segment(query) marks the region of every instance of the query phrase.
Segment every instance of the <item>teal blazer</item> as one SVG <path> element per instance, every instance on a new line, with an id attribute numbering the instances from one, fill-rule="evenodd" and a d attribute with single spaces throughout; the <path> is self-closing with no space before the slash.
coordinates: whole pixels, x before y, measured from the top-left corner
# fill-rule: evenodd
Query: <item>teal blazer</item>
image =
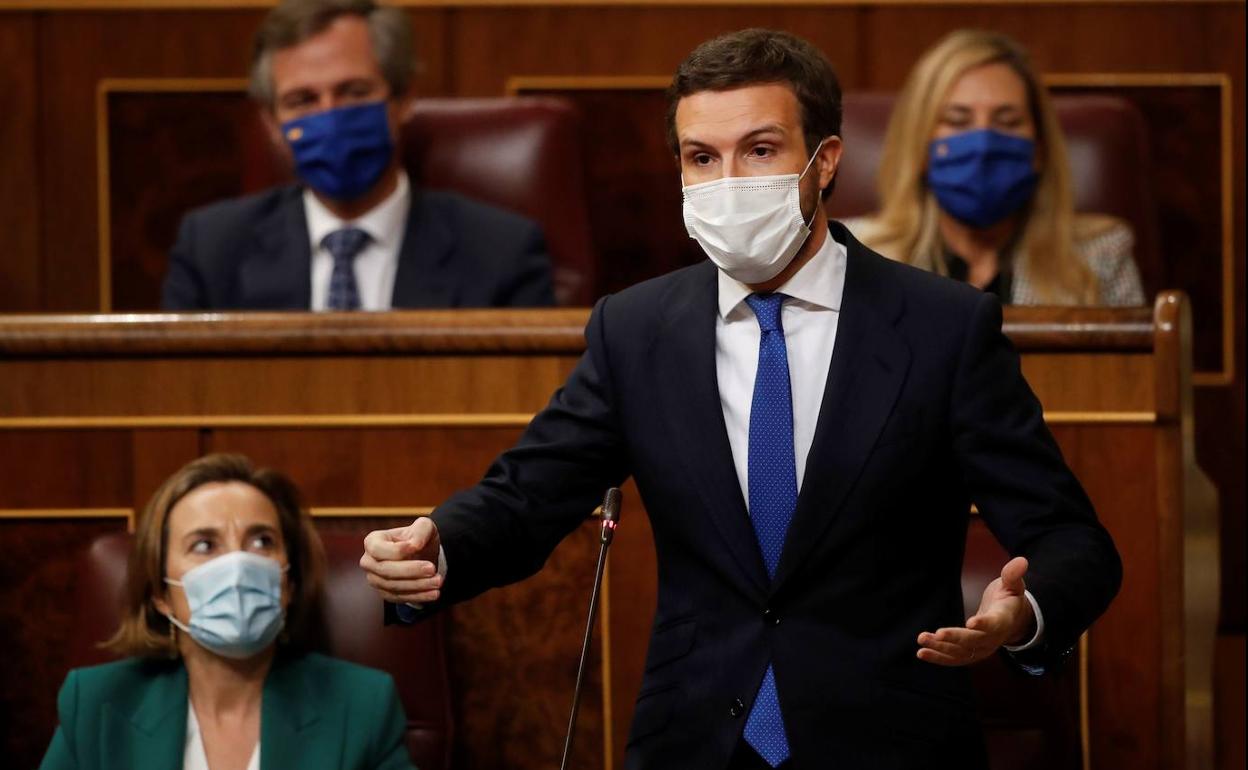
<path id="1" fill-rule="evenodd" d="M 265 681 L 262 696 L 260 755 L 261 770 L 288 768 L 303 770 L 412 769 L 403 741 L 406 718 L 391 676 L 382 672 L 317 654 L 289 658 L 279 654 Z M 41 765 L 41 770 L 171 770 L 182 767 L 186 736 L 189 679 L 181 661 L 157 661 L 131 658 L 70 672 L 58 696 L 59 725 Z"/>

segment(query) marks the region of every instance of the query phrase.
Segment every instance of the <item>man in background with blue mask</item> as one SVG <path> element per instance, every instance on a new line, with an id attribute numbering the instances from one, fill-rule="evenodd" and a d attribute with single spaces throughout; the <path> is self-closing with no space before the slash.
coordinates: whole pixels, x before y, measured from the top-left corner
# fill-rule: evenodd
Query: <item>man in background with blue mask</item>
<path id="1" fill-rule="evenodd" d="M 171 254 L 161 302 L 167 310 L 238 309 L 384 310 L 407 307 L 545 306 L 554 304 L 550 264 L 540 227 L 520 216 L 448 193 L 414 189 L 403 167 L 396 143 L 402 118 L 410 104 L 414 64 L 410 18 L 400 9 L 378 6 L 371 0 L 284 0 L 266 18 L 256 36 L 250 89 L 277 141 L 288 149 L 300 183 L 195 210 L 184 218 Z"/>
<path id="2" fill-rule="evenodd" d="M 599 300 L 586 329 L 587 351 L 561 390 L 480 482 L 407 527 L 370 533 L 361 564 L 394 619 L 406 621 L 534 573 L 562 537 L 579 526 L 605 489 L 632 475 L 650 517 L 658 562 L 658 600 L 641 692 L 634 711 L 625 764 L 631 770 L 686 768 L 725 770 L 954 767 L 987 768 L 967 665 L 1001 652 L 1034 673 L 1055 667 L 1112 599 L 1121 579 L 1121 561 L 1078 481 L 1066 466 L 1003 330 L 1000 302 L 972 288 L 886 259 L 864 247 L 822 208 L 842 157 L 840 89 L 829 61 L 809 43 L 785 33 L 754 29 L 725 35 L 700 45 L 678 68 L 669 91 L 668 133 L 684 192 L 683 221 L 710 259 Z M 961 564 L 972 503 L 1013 558 L 985 591 L 976 614 L 962 617 Z"/>

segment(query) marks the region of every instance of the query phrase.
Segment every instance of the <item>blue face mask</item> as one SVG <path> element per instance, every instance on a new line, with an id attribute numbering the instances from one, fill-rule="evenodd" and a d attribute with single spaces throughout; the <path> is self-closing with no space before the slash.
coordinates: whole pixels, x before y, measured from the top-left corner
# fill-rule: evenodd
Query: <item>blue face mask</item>
<path id="1" fill-rule="evenodd" d="M 293 152 L 297 173 L 312 189 L 334 200 L 350 201 L 364 195 L 375 185 L 391 162 L 393 149 L 387 114 L 387 103 L 383 101 L 361 105 L 336 108 L 286 122 L 282 126 L 282 132 Z"/>
<path id="2" fill-rule="evenodd" d="M 282 605 L 282 574 L 285 569 L 272 559 L 243 551 L 233 551 L 199 565 L 184 573 L 181 581 L 165 578 L 167 584 L 183 587 L 190 609 L 189 626 L 180 622 L 170 614 L 168 620 L 187 633 L 200 645 L 220 656 L 237 659 L 248 658 L 264 650 L 276 639 L 284 624 L 284 613 Z"/>
<path id="3" fill-rule="evenodd" d="M 985 129 L 970 131 L 932 141 L 929 146 L 929 160 L 926 180 L 942 209 L 963 223 L 979 228 L 985 228 L 998 223 L 1020 210 L 1032 197 L 1038 178 L 1034 167 L 1035 144 L 1032 140 Z"/>

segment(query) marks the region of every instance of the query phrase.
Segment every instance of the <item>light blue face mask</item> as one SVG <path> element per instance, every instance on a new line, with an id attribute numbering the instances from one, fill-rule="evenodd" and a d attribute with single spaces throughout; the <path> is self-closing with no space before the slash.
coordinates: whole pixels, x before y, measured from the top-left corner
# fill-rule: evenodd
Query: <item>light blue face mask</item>
<path id="1" fill-rule="evenodd" d="M 282 574 L 287 569 L 272 559 L 243 551 L 232 551 L 186 571 L 181 581 L 165 578 L 167 584 L 183 587 L 190 609 L 189 627 L 168 614 L 169 621 L 187 633 L 200 645 L 221 656 L 236 659 L 248 658 L 267 648 L 277 637 L 284 625 L 284 613 L 282 605 Z"/>

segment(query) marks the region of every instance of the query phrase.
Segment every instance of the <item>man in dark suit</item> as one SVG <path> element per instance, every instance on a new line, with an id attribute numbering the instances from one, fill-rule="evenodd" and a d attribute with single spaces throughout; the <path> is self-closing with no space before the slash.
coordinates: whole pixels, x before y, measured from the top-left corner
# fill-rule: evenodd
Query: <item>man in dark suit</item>
<path id="1" fill-rule="evenodd" d="M 627 768 L 849 768 L 986 767 L 986 758 L 965 665 L 1000 651 L 1033 673 L 1055 666 L 1115 595 L 1122 575 L 1118 554 L 1044 424 L 1040 405 L 1021 375 L 1018 357 L 1001 331 L 1001 305 L 989 294 L 888 260 L 868 250 L 822 212 L 841 154 L 839 85 L 825 57 L 807 43 L 784 33 L 748 29 L 704 43 L 679 67 L 669 93 L 669 139 L 682 167 L 685 223 L 711 260 L 638 285 L 598 302 L 586 330 L 587 351 L 565 385 L 480 482 L 407 527 L 369 534 L 361 564 L 393 616 L 408 620 L 534 573 L 561 539 L 582 522 L 605 488 L 633 476 L 652 522 L 658 561 L 659 591 L 654 628 L 627 749 Z M 971 503 L 1013 557 L 985 592 L 976 615 L 963 621 L 960 572 Z"/>
<path id="2" fill-rule="evenodd" d="M 189 213 L 181 224 L 164 284 L 162 306 L 172 310 L 223 309 L 382 310 L 407 307 L 549 306 L 554 303 L 550 262 L 539 226 L 523 217 L 451 193 L 420 190 L 411 186 L 394 146 L 402 117 L 410 103 L 413 62 L 410 19 L 399 9 L 376 6 L 372 0 L 285 0 L 269 13 L 257 34 L 251 79 L 251 94 L 261 105 L 275 142 L 288 146 L 301 183 L 211 205 Z"/>

